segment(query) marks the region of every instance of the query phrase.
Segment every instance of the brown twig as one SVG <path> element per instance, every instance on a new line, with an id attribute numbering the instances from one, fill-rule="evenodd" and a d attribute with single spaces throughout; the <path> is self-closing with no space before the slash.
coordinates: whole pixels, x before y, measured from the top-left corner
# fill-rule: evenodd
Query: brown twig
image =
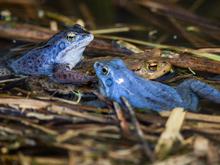
<path id="1" fill-rule="evenodd" d="M 192 70 L 199 71 L 208 72 L 213 73 L 220 74 L 220 62 L 208 59 L 196 57 L 188 54 L 181 53 L 177 53 L 170 51 L 161 51 L 158 49 L 155 51 L 154 49 L 150 54 L 148 50 L 147 52 L 142 54 L 143 55 L 148 59 L 156 58 L 157 60 L 160 59 L 170 62 L 173 65 L 178 67 L 187 68 L 191 68 Z"/>
<path id="2" fill-rule="evenodd" d="M 121 109 L 120 105 L 116 102 L 114 102 L 113 105 L 114 105 L 114 109 L 116 113 L 116 115 L 119 121 L 120 127 L 124 135 L 124 136 L 128 136 L 132 134 L 131 133 L 129 130 L 129 125 L 126 120 L 125 116 Z"/>
<path id="3" fill-rule="evenodd" d="M 139 123 L 136 117 L 133 109 L 126 98 L 122 97 L 121 98 L 122 100 L 125 105 L 127 110 L 128 110 L 130 118 L 131 118 L 132 123 L 134 126 L 134 127 L 139 139 L 141 142 L 143 146 L 144 152 L 151 162 L 153 162 L 155 159 L 154 155 L 149 146 L 148 142 L 144 139 L 144 135 L 142 131 Z"/>
<path id="4" fill-rule="evenodd" d="M 138 0 L 140 1 L 136 1 L 136 3 L 148 8 L 149 8 L 153 11 L 159 14 L 161 14 L 174 17 L 191 23 L 198 25 L 211 30 L 219 31 L 220 25 L 218 22 L 212 21 L 196 15 L 191 12 L 184 9 L 173 4 L 169 3 L 162 3 L 162 1 L 156 0 L 158 1 L 152 0 L 147 0 L 149 1 L 142 0 Z M 171 9 L 172 7 L 172 11 Z"/>
<path id="5" fill-rule="evenodd" d="M 39 42 L 44 41 L 51 37 L 51 36 L 55 33 L 50 30 L 46 28 L 44 28 L 37 26 L 28 24 L 10 23 L 1 21 L 0 24 L 0 37 L 11 39 L 15 39 L 34 42 Z"/>
<path id="6" fill-rule="evenodd" d="M 51 112 L 56 113 L 61 115 L 62 114 L 73 116 L 81 117 L 82 118 L 96 122 L 106 123 L 107 122 L 106 120 L 102 118 L 97 116 L 79 112 L 74 110 L 67 107 L 60 106 L 56 104 L 54 104 L 50 102 L 43 101 L 31 99 L 15 98 L 1 98 L 0 100 L 0 104 L 2 105 L 17 106 L 22 109 L 46 109 Z"/>

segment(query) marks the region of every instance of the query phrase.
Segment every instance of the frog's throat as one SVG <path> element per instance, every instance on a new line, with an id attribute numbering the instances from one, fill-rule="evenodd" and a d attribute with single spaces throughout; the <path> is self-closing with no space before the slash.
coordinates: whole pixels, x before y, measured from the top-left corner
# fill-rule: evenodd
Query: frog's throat
<path id="1" fill-rule="evenodd" d="M 99 87 L 99 91 L 101 94 L 102 95 L 106 97 L 107 97 L 106 92 L 106 88 L 101 80 L 99 80 L 98 83 Z"/>
<path id="2" fill-rule="evenodd" d="M 106 97 L 107 97 L 111 98 L 112 92 L 113 89 L 109 89 L 111 88 L 105 86 L 105 84 L 101 81 L 103 80 L 99 80 L 99 91 L 101 94 L 102 95 Z"/>
<path id="3" fill-rule="evenodd" d="M 60 52 L 60 53 L 56 59 L 56 63 L 64 64 L 68 64 L 68 65 L 70 68 L 71 69 L 77 65 L 75 64 L 77 64 L 83 59 L 82 54 L 83 56 L 83 52 L 85 49 L 85 47 L 80 47 L 76 49 L 67 49 L 64 51 Z"/>

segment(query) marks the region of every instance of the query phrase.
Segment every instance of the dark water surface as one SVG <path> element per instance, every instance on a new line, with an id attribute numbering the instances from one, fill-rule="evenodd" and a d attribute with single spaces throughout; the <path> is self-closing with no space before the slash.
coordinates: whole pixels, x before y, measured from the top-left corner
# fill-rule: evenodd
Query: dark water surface
<path id="1" fill-rule="evenodd" d="M 140 11 L 136 9 L 132 12 L 123 7 L 119 5 L 126 1 L 124 0 L 57 0 L 42 0 L 40 1 L 33 1 L 35 6 L 28 5 L 24 6 L 20 1 L 14 1 L 13 5 L 6 3 L 0 3 L 0 10 L 9 9 L 18 17 L 22 18 L 29 17 L 34 17 L 30 15 L 35 15 L 39 9 L 43 9 L 46 11 L 50 11 L 54 12 L 71 17 L 76 18 L 81 18 L 84 20 L 86 20 L 85 16 L 82 11 L 82 6 L 86 7 L 90 15 L 93 20 L 88 20 L 93 22 L 94 26 L 87 27 L 88 29 L 95 28 L 99 29 L 102 28 L 108 28 L 116 26 L 116 24 L 123 24 L 126 26 L 136 25 L 145 27 L 145 31 L 138 31 L 118 34 L 121 36 L 140 39 L 149 41 L 153 42 L 171 44 L 181 46 L 192 46 L 190 42 L 185 39 L 187 38 L 182 36 L 185 36 L 173 26 L 169 27 L 170 21 L 163 15 L 167 13 L 158 14 L 153 12 L 148 8 L 142 8 L 144 12 L 140 13 Z M 173 8 L 167 3 L 169 2 L 171 3 L 176 2 L 176 6 L 187 10 L 197 15 L 205 18 L 209 21 L 214 20 L 217 24 L 220 19 L 220 0 L 171 0 L 167 1 L 165 0 L 155 1 L 158 2 L 163 2 L 168 9 L 169 18 L 171 18 L 173 14 Z M 203 41 L 203 38 L 208 42 L 218 45 L 220 39 L 217 40 L 209 37 L 210 36 L 203 36 L 203 32 L 196 33 Z M 190 28 L 195 28 L 196 23 L 194 20 L 194 24 L 186 22 L 187 18 L 185 20 L 181 20 L 184 16 L 180 16 L 180 26 L 184 25 L 183 29 Z M 146 16 L 153 20 L 142 19 L 142 17 L 146 17 Z M 134 15 L 133 12 L 139 13 L 139 16 Z M 28 22 L 31 21 L 28 19 L 24 19 Z M 209 33 L 210 29 L 205 30 Z M 203 44 L 205 47 L 209 44 Z M 129 0 L 124 4 L 128 4 Z M 34 22 L 37 24 L 36 19 Z M 207 25 L 210 23 L 204 23 Z M 190 38 L 191 36 L 187 37 Z"/>

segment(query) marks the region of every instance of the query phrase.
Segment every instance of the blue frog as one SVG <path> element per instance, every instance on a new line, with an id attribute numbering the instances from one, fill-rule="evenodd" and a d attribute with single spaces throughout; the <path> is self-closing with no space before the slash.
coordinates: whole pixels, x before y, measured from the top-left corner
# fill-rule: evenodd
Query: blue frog
<path id="1" fill-rule="evenodd" d="M 193 111 L 197 111 L 199 101 L 199 97 L 205 98 L 217 103 L 220 103 L 220 91 L 214 88 L 207 84 L 197 80 L 192 79 L 183 81 L 182 83 L 175 87 L 168 86 L 159 82 L 153 81 L 146 79 L 140 77 L 133 72 L 127 68 L 123 61 L 119 59 L 114 59 L 110 61 L 98 62 L 94 63 L 94 68 L 97 76 L 99 80 L 99 85 L 100 93 L 106 97 L 117 102 L 121 104 L 121 98 L 122 96 L 128 99 L 132 106 L 137 108 L 153 110 L 158 112 L 162 111 L 171 110 L 176 107 L 182 107 L 188 110 Z"/>
<path id="2" fill-rule="evenodd" d="M 94 36 L 90 33 L 81 27 L 81 26 L 77 24 L 68 28 L 56 34 L 47 41 L 46 43 L 39 47 L 34 48 L 30 50 L 25 53 L 20 57 L 16 59 L 11 60 L 8 64 L 9 68 L 16 74 L 28 75 L 35 76 L 49 76 L 55 81 L 62 83 L 76 83 L 85 82 L 90 80 L 89 76 L 85 76 L 72 70 L 83 58 L 83 52 L 88 44 L 93 40 Z"/>

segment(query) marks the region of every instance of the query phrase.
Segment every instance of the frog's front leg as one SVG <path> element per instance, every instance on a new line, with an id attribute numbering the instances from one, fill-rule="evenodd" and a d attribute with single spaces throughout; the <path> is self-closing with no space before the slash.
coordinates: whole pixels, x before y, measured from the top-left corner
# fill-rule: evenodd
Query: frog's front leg
<path id="1" fill-rule="evenodd" d="M 191 79 L 183 82 L 176 87 L 176 89 L 185 102 L 187 104 L 188 104 L 189 109 L 194 110 L 198 109 L 197 108 L 198 102 L 198 97 L 204 98 L 212 101 L 216 103 L 220 103 L 220 91 L 209 85 L 205 83 L 198 80 L 195 80 Z"/>
<path id="2" fill-rule="evenodd" d="M 79 85 L 84 84 L 88 84 L 86 83 L 90 82 L 94 81 L 95 78 L 93 76 L 89 76 L 71 69 L 65 64 L 56 64 L 53 69 L 52 78 L 54 80 L 57 82 L 62 83 L 69 83 Z"/>

